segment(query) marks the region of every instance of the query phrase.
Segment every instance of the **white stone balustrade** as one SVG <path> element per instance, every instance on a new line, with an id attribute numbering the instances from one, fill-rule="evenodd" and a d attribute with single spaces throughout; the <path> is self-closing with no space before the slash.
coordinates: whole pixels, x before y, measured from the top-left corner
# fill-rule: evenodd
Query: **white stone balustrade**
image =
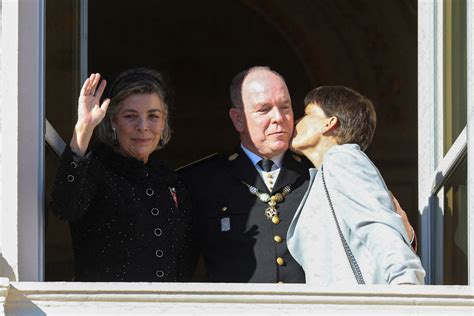
<path id="1" fill-rule="evenodd" d="M 79 283 L 57 282 L 9 282 L 4 277 L 0 282 L 0 309 L 4 303 L 6 315 L 91 315 L 108 313 L 118 315 L 161 315 L 174 314 L 189 315 L 230 314 L 253 315 L 425 315 L 474 315 L 474 288 L 463 286 L 355 286 L 343 288 L 322 288 L 299 284 L 233 284 L 189 283 Z"/>

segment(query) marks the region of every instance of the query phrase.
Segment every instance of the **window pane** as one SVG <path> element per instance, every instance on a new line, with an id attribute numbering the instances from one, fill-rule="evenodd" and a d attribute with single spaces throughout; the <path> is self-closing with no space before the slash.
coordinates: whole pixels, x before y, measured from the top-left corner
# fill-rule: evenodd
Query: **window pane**
<path id="1" fill-rule="evenodd" d="M 444 22 L 443 28 L 444 36 L 444 81 L 444 154 L 446 154 L 450 147 L 454 142 L 466 124 L 467 114 L 467 45 L 466 47 L 467 32 L 466 19 L 467 21 L 466 0 L 444 0 L 444 12 L 443 10 Z"/>
<path id="2" fill-rule="evenodd" d="M 80 0 L 47 0 L 46 5 L 46 95 L 45 101 L 46 117 L 62 138 L 67 142 L 69 141 L 76 118 L 77 108 L 77 97 L 80 85 Z M 69 228 L 67 224 L 58 220 L 46 207 L 45 250 L 45 281 L 71 280 L 73 257 L 70 243 Z M 48 199 L 59 161 L 54 152 L 47 148 L 45 152 L 45 175 L 46 199 Z"/>
<path id="3" fill-rule="evenodd" d="M 465 157 L 446 183 L 444 190 L 444 212 L 442 228 L 443 230 L 443 261 L 444 271 L 443 284 L 448 285 L 457 284 L 468 285 L 468 266 L 467 253 L 468 245 L 467 222 L 467 158 Z"/>

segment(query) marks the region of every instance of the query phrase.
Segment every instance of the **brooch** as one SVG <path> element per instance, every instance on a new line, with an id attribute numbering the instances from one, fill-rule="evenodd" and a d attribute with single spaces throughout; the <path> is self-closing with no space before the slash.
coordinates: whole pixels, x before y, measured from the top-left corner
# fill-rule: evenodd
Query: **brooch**
<path id="1" fill-rule="evenodd" d="M 178 200 L 176 191 L 175 187 L 170 187 L 168 188 L 170 192 L 170 193 L 175 204 L 175 207 L 178 208 Z"/>

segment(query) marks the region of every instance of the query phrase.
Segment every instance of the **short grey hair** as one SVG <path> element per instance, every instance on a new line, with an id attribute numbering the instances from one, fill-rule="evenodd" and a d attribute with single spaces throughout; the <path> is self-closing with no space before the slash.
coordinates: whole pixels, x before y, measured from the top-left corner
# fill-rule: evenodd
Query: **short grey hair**
<path id="1" fill-rule="evenodd" d="M 111 120 L 117 113 L 120 108 L 122 101 L 130 95 L 141 94 L 155 93 L 163 100 L 164 120 L 164 127 L 161 135 L 161 139 L 155 150 L 162 148 L 171 140 L 171 130 L 169 122 L 169 105 L 171 97 L 170 90 L 162 74 L 152 69 L 144 68 L 133 68 L 120 73 L 110 87 L 109 94 L 111 101 L 105 117 L 100 124 L 98 128 L 98 137 L 100 141 L 113 147 L 117 146 L 112 127 Z"/>

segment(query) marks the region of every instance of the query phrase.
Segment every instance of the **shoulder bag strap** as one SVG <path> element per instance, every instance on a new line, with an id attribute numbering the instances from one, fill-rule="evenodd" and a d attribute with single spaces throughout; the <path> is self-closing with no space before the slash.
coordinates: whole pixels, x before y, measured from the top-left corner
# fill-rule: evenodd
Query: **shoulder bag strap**
<path id="1" fill-rule="evenodd" d="M 340 228 L 340 226 L 329 194 L 324 177 L 323 166 L 321 166 L 320 170 L 322 178 L 323 185 L 328 202 L 332 212 L 333 217 L 335 221 L 339 236 L 341 241 L 347 257 L 351 266 L 351 268 L 358 284 L 365 284 L 363 277 L 358 264 Z"/>

